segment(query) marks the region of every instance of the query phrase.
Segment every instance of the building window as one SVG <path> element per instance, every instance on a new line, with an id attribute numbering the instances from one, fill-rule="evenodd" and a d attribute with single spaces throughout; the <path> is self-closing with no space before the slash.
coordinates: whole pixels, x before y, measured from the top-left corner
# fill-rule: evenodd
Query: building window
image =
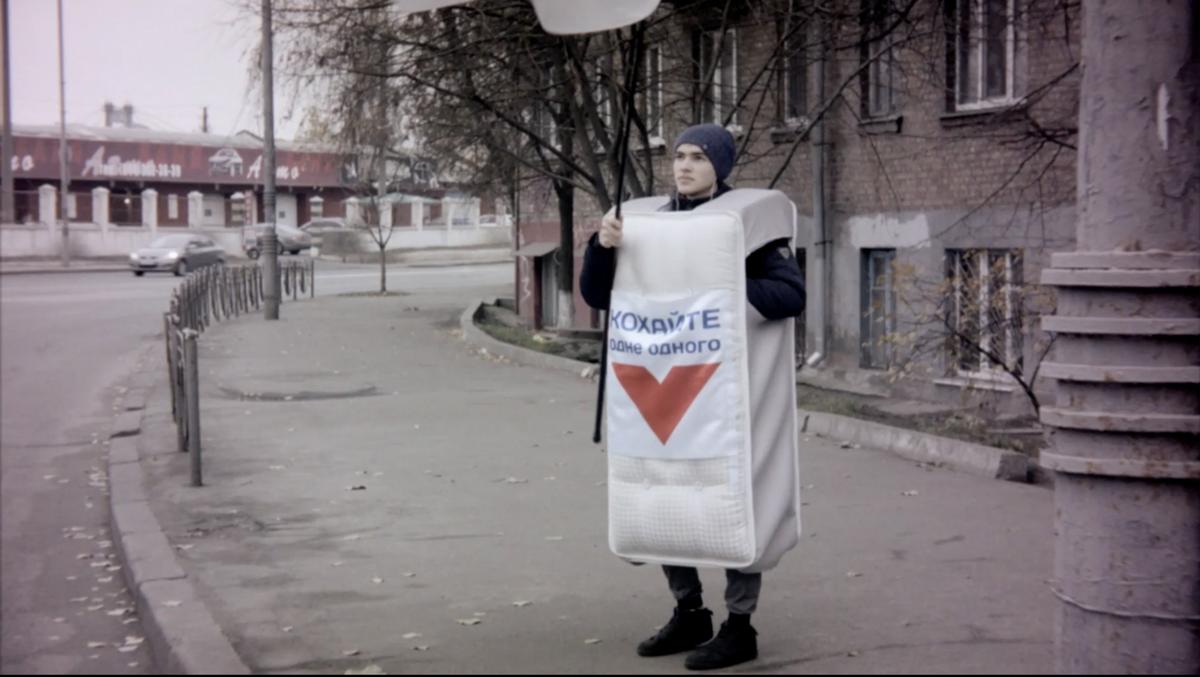
<path id="1" fill-rule="evenodd" d="M 782 75 L 780 120 L 787 126 L 801 125 L 806 118 L 808 105 L 807 100 L 807 79 L 808 61 L 804 26 L 789 28 L 790 34 L 784 36 L 784 50 Z"/>
<path id="2" fill-rule="evenodd" d="M 176 194 L 169 194 L 167 197 L 167 203 L 168 219 L 175 220 L 179 218 L 178 197 Z"/>
<path id="3" fill-rule="evenodd" d="M 698 115 L 699 121 L 722 125 L 738 123 L 735 111 L 738 98 L 737 79 L 737 34 L 734 29 L 703 32 L 699 34 L 699 76 L 696 80 L 701 84 Z"/>
<path id="4" fill-rule="evenodd" d="M 414 183 L 421 185 L 430 185 L 433 173 L 429 161 L 417 161 L 413 163 L 411 172 Z"/>
<path id="5" fill-rule="evenodd" d="M 1015 68 L 1017 44 L 1015 22 L 1015 0 L 958 0 L 953 9 L 954 41 L 953 60 L 949 70 L 954 80 L 955 108 L 960 111 L 1009 105 L 1016 100 Z"/>
<path id="6" fill-rule="evenodd" d="M 615 136 L 614 125 L 613 100 L 610 94 L 613 77 L 613 60 L 611 54 L 594 57 L 592 61 L 592 97 L 600 120 L 601 128 L 596 130 L 593 140 L 593 148 L 598 153 L 605 151 L 606 140 Z"/>
<path id="7" fill-rule="evenodd" d="M 665 146 L 665 138 L 663 126 L 663 83 L 662 79 L 663 63 L 662 49 L 657 46 L 648 47 L 645 54 L 646 66 L 645 78 L 646 88 L 643 98 L 643 113 L 651 147 Z"/>
<path id="8" fill-rule="evenodd" d="M 861 18 L 863 35 L 862 58 L 868 64 L 861 77 L 863 86 L 862 100 L 863 116 L 870 118 L 884 117 L 894 114 L 896 106 L 896 95 L 895 76 L 896 72 L 895 39 L 897 15 L 890 0 L 863 0 Z"/>
<path id="9" fill-rule="evenodd" d="M 947 325 L 951 332 L 950 343 L 952 370 L 964 375 L 974 375 L 1008 371 L 1017 374 L 1022 373 L 1023 359 L 1022 310 L 1022 256 L 1020 250 L 973 250 L 947 250 L 947 274 L 952 303 L 948 310 Z"/>
<path id="10" fill-rule="evenodd" d="M 896 330 L 896 295 L 893 277 L 896 249 L 863 249 L 861 259 L 861 276 L 860 280 L 861 298 L 861 356 L 860 363 L 863 368 L 885 369 L 891 366 L 893 357 L 892 347 Z"/>

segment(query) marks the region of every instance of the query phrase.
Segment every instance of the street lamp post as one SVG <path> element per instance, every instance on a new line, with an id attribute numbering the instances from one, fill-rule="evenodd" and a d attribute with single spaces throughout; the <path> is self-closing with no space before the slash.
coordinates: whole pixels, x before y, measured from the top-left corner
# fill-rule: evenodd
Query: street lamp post
<path id="1" fill-rule="evenodd" d="M 263 163 L 264 180 L 263 203 L 264 220 L 267 224 L 263 239 L 264 283 L 264 315 L 267 320 L 279 319 L 280 293 L 280 281 L 276 227 L 276 201 L 275 150 L 273 116 L 273 60 L 271 14 L 271 0 L 262 0 L 262 48 L 264 137 L 263 144 Z"/>

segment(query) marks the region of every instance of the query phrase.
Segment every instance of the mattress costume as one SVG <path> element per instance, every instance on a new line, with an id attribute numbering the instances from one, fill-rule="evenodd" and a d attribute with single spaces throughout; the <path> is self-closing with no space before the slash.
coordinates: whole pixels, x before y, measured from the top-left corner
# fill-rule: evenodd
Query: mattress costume
<path id="1" fill-rule="evenodd" d="M 689 212 L 662 211 L 668 197 L 637 199 L 623 204 L 624 231 L 610 301 L 606 414 L 608 439 L 609 541 L 613 553 L 630 560 L 684 566 L 716 566 L 754 574 L 771 569 L 800 539 L 800 505 L 795 413 L 794 319 L 768 321 L 747 301 L 745 257 L 768 242 L 795 237 L 796 209 L 782 192 L 757 189 L 731 190 Z"/>

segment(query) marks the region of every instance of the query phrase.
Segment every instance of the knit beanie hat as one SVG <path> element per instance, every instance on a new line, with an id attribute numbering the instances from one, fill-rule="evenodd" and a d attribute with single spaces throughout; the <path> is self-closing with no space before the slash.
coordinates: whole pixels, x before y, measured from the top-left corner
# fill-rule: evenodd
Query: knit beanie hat
<path id="1" fill-rule="evenodd" d="M 689 127 L 678 136 L 673 147 L 676 151 L 681 144 L 692 144 L 701 148 L 714 168 L 718 184 L 728 177 L 734 165 L 736 153 L 736 145 L 732 134 L 722 126 L 708 123 L 696 125 Z"/>

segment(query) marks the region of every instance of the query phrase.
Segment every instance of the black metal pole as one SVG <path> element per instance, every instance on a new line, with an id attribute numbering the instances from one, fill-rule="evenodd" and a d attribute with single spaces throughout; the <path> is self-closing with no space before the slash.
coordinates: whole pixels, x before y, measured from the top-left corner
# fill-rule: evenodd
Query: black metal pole
<path id="1" fill-rule="evenodd" d="M 615 217 L 621 219 L 621 205 L 623 198 L 623 186 L 627 164 L 629 140 L 636 99 L 636 88 L 641 62 L 645 29 L 644 24 L 640 23 L 633 28 L 632 59 L 625 80 L 626 111 L 622 123 L 620 145 L 620 157 L 615 198 Z M 600 444 L 602 437 L 601 433 L 607 368 L 607 349 L 609 329 L 609 312 L 605 311 L 601 355 L 599 367 L 598 390 L 593 440 L 595 444 Z"/>

